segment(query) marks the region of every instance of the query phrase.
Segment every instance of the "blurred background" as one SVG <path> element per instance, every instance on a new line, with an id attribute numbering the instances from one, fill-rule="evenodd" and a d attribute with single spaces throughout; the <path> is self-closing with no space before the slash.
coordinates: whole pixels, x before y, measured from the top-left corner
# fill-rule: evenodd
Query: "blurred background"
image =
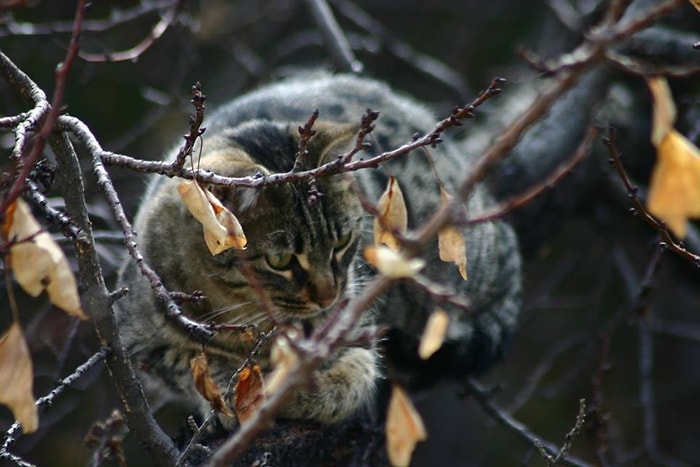
<path id="1" fill-rule="evenodd" d="M 595 465 L 700 465 L 700 371 L 700 273 L 697 267 L 658 247 L 659 235 L 627 210 L 631 206 L 599 140 L 585 165 L 551 189 L 535 207 L 513 214 L 525 259 L 525 302 L 520 329 L 504 362 L 480 379 L 494 391 L 494 401 L 539 437 L 561 445 L 574 423 L 580 398 L 585 398 L 589 408 L 586 423 L 570 452 Z M 161 18 L 174 11 L 171 27 L 136 59 L 119 62 L 78 60 L 73 66 L 64 99 L 65 111 L 85 121 L 105 149 L 139 158 L 158 159 L 187 132 L 191 85 L 201 82 L 209 111 L 231 98 L 304 67 L 336 69 L 305 1 L 287 0 L 119 1 L 92 3 L 81 40 L 83 52 L 95 54 L 127 50 L 144 41 Z M 457 137 L 494 139 L 498 134 L 478 119 L 507 120 L 517 115 L 519 96 L 530 95 L 542 78 L 517 53 L 525 48 L 550 59 L 579 45 L 587 27 L 596 22 L 609 2 L 592 0 L 391 1 L 387 0 L 332 1 L 330 6 L 368 76 L 378 78 L 430 105 L 438 117 L 469 101 L 497 75 L 509 80 L 502 95 L 478 111 L 475 125 L 468 123 L 456 133 Z M 493 420 L 459 385 L 443 385 L 416 398 L 417 407 L 427 424 L 428 440 L 417 447 L 413 465 L 545 465 L 533 445 Z M 83 440 L 95 423 L 106 420 L 120 404 L 107 372 L 100 363 L 42 412 L 39 432 L 20 438 L 11 451 L 38 465 L 67 466 L 91 464 L 96 454 Z M 69 0 L 0 1 L 0 49 L 48 93 L 53 89 L 54 71 L 66 52 L 75 5 Z M 91 323 L 75 323 L 40 299 L 28 299 L 19 291 L 23 324 L 35 363 L 35 395 L 44 395 L 99 348 Z M 617 141 L 632 179 L 646 186 L 655 155 L 649 142 L 650 98 L 642 77 L 617 69 L 606 74 L 606 91 L 599 94 L 600 105 L 615 103 L 596 123 L 613 125 L 618 131 Z M 86 160 L 84 172 L 100 257 L 109 286 L 125 252 L 119 231 Z M 686 37 L 687 51 L 645 48 L 641 53 L 652 66 L 672 59 L 681 67 L 692 49 L 699 14 L 689 5 L 661 22 L 674 35 Z M 691 76 L 671 80 L 679 112 L 677 128 L 696 143 L 700 132 L 697 84 Z M 127 212 L 133 214 L 148 177 L 117 168 L 109 169 Z M 13 115 L 28 109 L 4 82 L 0 82 L 0 116 Z M 151 465 L 150 460 L 128 436 L 125 442 L 128 465 Z M 159 415 L 170 433 L 177 434 L 183 415 L 164 408 Z M 4 329 L 10 318 L 5 282 L 0 289 L 0 320 Z M 15 137 L 7 131 L 0 134 L 0 152 L 9 156 Z M 12 423 L 10 411 L 0 406 L 0 432 Z M 0 158 L 0 169 L 11 171 L 7 157 Z M 570 123 L 565 115 L 560 124 L 565 133 Z M 634 1 L 639 8 L 655 2 Z M 60 243 L 71 253 L 70 241 Z"/>

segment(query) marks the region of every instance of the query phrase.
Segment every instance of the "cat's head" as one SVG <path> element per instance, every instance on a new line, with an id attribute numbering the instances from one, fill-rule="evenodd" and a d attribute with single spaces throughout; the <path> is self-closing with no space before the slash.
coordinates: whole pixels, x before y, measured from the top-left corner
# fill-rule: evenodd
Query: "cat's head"
<path id="1" fill-rule="evenodd" d="M 229 250 L 210 258 L 214 290 L 202 290 L 211 299 L 213 311 L 230 307 L 232 311 L 220 315 L 217 321 L 248 323 L 243 315 L 249 314 L 253 322 L 261 317 L 260 309 L 264 306 L 261 292 L 267 296 L 277 317 L 281 319 L 310 317 L 336 304 L 345 290 L 360 237 L 362 209 L 346 174 L 317 178 L 314 185 L 321 197 L 311 194 L 312 185 L 305 181 L 257 188 L 232 188 L 209 186 L 211 190 L 239 219 L 248 241 L 246 251 Z M 290 171 L 296 158 L 299 138 L 296 125 L 286 125 L 263 121 L 254 121 L 224 132 L 202 159 L 200 166 L 222 175 L 237 177 L 261 175 Z M 305 168 L 312 168 L 334 159 L 344 152 L 355 134 L 355 126 L 318 122 L 314 127 L 317 133 L 308 141 Z"/>

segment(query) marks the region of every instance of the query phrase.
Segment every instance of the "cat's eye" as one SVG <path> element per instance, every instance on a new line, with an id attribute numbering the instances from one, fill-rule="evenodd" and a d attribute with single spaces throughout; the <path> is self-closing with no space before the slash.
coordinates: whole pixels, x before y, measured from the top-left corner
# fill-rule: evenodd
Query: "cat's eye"
<path id="1" fill-rule="evenodd" d="M 272 269 L 279 270 L 283 270 L 288 269 L 290 265 L 294 255 L 290 252 L 281 252 L 277 253 L 269 253 L 265 254 L 265 259 L 267 263 Z"/>
<path id="2" fill-rule="evenodd" d="M 345 248 L 350 242 L 352 238 L 352 232 L 347 232 L 342 234 L 341 234 L 336 241 L 334 247 L 334 249 L 336 252 L 341 250 Z"/>

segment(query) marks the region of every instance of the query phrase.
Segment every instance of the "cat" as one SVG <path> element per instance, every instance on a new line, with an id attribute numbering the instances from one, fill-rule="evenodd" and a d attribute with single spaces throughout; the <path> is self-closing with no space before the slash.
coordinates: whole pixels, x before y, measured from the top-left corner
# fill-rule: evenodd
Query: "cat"
<path id="1" fill-rule="evenodd" d="M 440 201 L 439 179 L 449 193 L 469 169 L 470 155 L 461 152 L 459 143 L 445 134 L 442 143 L 430 149 L 430 156 L 420 149 L 374 168 L 353 172 L 354 182 L 341 174 L 316 179 L 317 200 L 310 202 L 308 182 L 268 186 L 263 189 L 208 187 L 239 219 L 248 240 L 247 249 L 211 255 L 205 246 L 201 226 L 185 208 L 176 188 L 178 181 L 157 175 L 151 182 L 134 222 L 142 254 L 170 291 L 202 291 L 206 297 L 202 304 L 183 303 L 184 312 L 200 322 L 253 324 L 263 331 L 272 328 L 258 288 L 264 289 L 278 321 L 295 322 L 303 333 L 315 328 L 344 297 L 358 294 L 375 273 L 362 258 L 363 245 L 372 244 L 372 217 L 364 211 L 351 185 L 356 184 L 366 198 L 375 204 L 392 176 L 397 178 L 406 199 L 409 229 L 415 229 L 433 214 Z M 501 357 L 517 324 L 521 290 L 520 256 L 514 231 L 505 221 L 497 220 L 462 229 L 467 246 L 468 280 L 464 281 L 453 264 L 439 260 L 436 239 L 425 248 L 426 267 L 421 273 L 469 302 L 469 310 L 441 303 L 451 318 L 444 346 L 426 362 L 417 357 L 416 348 L 428 316 L 437 307 L 427 292 L 409 281 L 399 281 L 367 311 L 358 328 L 371 329 L 378 325 L 389 330 L 377 345 L 346 345 L 318 368 L 309 387 L 298 392 L 278 416 L 332 424 L 347 418 L 372 402 L 378 382 L 387 377 L 413 389 L 447 378 L 456 379 L 485 370 Z M 354 158 L 366 158 L 397 147 L 432 129 L 438 120 L 425 106 L 377 81 L 357 76 L 307 73 L 272 84 L 230 101 L 206 119 L 199 166 L 225 176 L 256 176 L 289 171 L 296 160 L 300 127 L 317 108 L 316 134 L 308 141 L 306 164 L 311 168 L 335 159 L 352 147 L 359 121 L 368 108 L 380 112 L 375 128 L 365 140 L 371 145 Z M 175 391 L 207 413 L 212 407 L 195 390 L 189 360 L 205 349 L 213 379 L 224 389 L 250 350 L 250 342 L 235 332 L 221 332 L 204 347 L 164 317 L 147 280 L 140 274 L 134 260 L 127 261 L 120 271 L 119 284 L 130 290 L 115 306 L 122 339 L 138 367 L 165 387 Z M 480 213 L 492 202 L 485 186 L 477 186 L 465 207 L 470 216 Z M 270 370 L 268 347 L 256 358 L 264 373 Z M 229 430 L 236 422 L 220 419 Z M 256 286 L 248 282 L 253 274 Z"/>

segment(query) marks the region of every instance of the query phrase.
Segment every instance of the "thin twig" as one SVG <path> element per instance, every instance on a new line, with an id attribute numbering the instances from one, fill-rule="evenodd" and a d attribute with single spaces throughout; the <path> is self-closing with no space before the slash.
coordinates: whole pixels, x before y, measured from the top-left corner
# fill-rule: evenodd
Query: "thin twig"
<path id="1" fill-rule="evenodd" d="M 52 101 L 45 116 L 40 132 L 30 143 L 31 145 L 27 155 L 22 157 L 21 164 L 13 184 L 0 202 L 0 213 L 6 212 L 7 208 L 23 191 L 27 176 L 34 168 L 42 152 L 46 142 L 53 130 L 60 113 L 60 109 L 67 80 L 68 74 L 79 52 L 79 40 L 82 23 L 85 17 L 86 9 L 86 0 L 79 0 L 76 9 L 70 43 L 65 57 L 62 63 L 58 65 L 55 74 L 55 81 Z"/>
<path id="2" fill-rule="evenodd" d="M 206 129 L 201 127 L 204 119 L 204 113 L 206 97 L 202 91 L 200 82 L 198 81 L 192 86 L 191 95 L 192 97 L 190 101 L 194 108 L 195 112 L 194 116 L 190 116 L 190 130 L 188 134 L 184 136 L 185 142 L 172 163 L 172 169 L 178 171 L 182 169 L 185 163 L 186 158 L 192 155 L 195 144 L 198 139 L 202 137 Z"/>
<path id="3" fill-rule="evenodd" d="M 82 232 L 66 214 L 50 206 L 47 199 L 39 190 L 35 182 L 28 180 L 26 188 L 27 198 L 42 211 L 48 222 L 58 226 L 66 237 L 78 244 L 86 247 L 87 243 Z"/>
<path id="4" fill-rule="evenodd" d="M 316 23 L 323 35 L 327 46 L 336 66 L 342 71 L 349 72 L 360 73 L 363 69 L 363 65 L 354 55 L 346 37 L 336 20 L 330 8 L 325 0 L 304 0 L 311 13 Z"/>
<path id="5" fill-rule="evenodd" d="M 521 438 L 533 446 L 538 443 L 545 452 L 552 456 L 556 456 L 561 452 L 560 448 L 548 441 L 543 441 L 525 425 L 515 419 L 498 405 L 492 401 L 492 392 L 474 379 L 470 377 L 465 384 L 469 391 L 469 395 L 475 400 L 482 409 L 501 425 Z M 580 467 L 590 467 L 590 464 L 583 460 L 571 455 L 567 455 L 559 460 L 565 464 Z"/>
<path id="6" fill-rule="evenodd" d="M 675 239 L 665 224 L 651 215 L 637 195 L 637 187 L 632 184 L 626 172 L 622 163 L 621 156 L 617 148 L 615 132 L 612 127 L 608 130 L 608 135 L 603 141 L 608 148 L 611 158 L 610 160 L 617 171 L 624 184 L 630 198 L 633 204 L 632 212 L 637 215 L 655 230 L 657 231 L 663 240 L 664 245 L 672 252 L 689 261 L 696 266 L 700 268 L 700 256 L 687 250 L 684 245 Z"/>
<path id="7" fill-rule="evenodd" d="M 82 377 L 97 364 L 103 361 L 109 351 L 107 348 L 103 348 L 94 354 L 85 362 L 76 368 L 71 374 L 60 380 L 54 388 L 47 394 L 39 398 L 35 401 L 35 405 L 39 408 L 52 405 L 58 397 L 62 394 L 65 389 L 69 387 Z M 12 444 L 18 439 L 20 431 L 20 424 L 16 421 L 7 431 L 4 438 L 2 446 L 0 446 L 0 457 L 6 452 Z"/>
<path id="8" fill-rule="evenodd" d="M 24 112 L 17 115 L 4 117 L 0 117 L 0 128 L 11 128 L 13 129 L 21 124 L 29 118 L 30 118 L 29 112 Z"/>
<path id="9" fill-rule="evenodd" d="M 108 18 L 92 20 L 85 19 L 82 30 L 92 32 L 104 32 L 116 27 L 138 19 L 159 10 L 169 7 L 180 0 L 151 0 L 138 3 L 129 9 L 113 9 L 110 13 Z M 27 36 L 36 37 L 44 35 L 71 33 L 74 25 L 74 21 L 60 21 L 44 23 L 18 22 L 10 15 L 5 15 L 0 26 L 0 37 L 13 36 Z"/>
<path id="10" fill-rule="evenodd" d="M 304 125 L 298 127 L 298 132 L 299 136 L 297 152 L 294 164 L 291 170 L 293 172 L 297 172 L 308 168 L 313 164 L 309 164 L 308 157 L 309 153 L 307 148 L 309 140 L 317 133 L 313 128 L 313 127 L 319 115 L 319 110 L 315 109 L 310 116 Z"/>
<path id="11" fill-rule="evenodd" d="M 266 333 L 260 333 L 253 346 L 243 362 L 239 366 L 233 374 L 223 395 L 224 400 L 228 400 L 233 391 L 234 383 L 243 369 L 252 364 L 259 353 L 263 345 L 268 342 L 275 331 L 273 330 Z M 202 423 L 197 426 L 195 422 L 192 437 L 182 451 L 176 463 L 176 467 L 180 467 L 186 463 L 188 457 L 206 431 L 208 426 L 212 423 L 217 413 L 213 408 Z"/>
<path id="12" fill-rule="evenodd" d="M 214 334 L 204 325 L 195 321 L 184 315 L 163 284 L 158 275 L 146 262 L 138 248 L 135 234 L 119 200 L 118 195 L 102 162 L 97 156 L 93 156 L 93 169 L 97 177 L 97 184 L 102 190 L 123 232 L 127 249 L 141 272 L 148 280 L 154 292 L 156 299 L 162 304 L 165 311 L 165 316 L 181 327 L 191 337 L 201 343 L 208 343 Z"/>
<path id="13" fill-rule="evenodd" d="M 555 465 L 560 461 L 568 456 L 568 453 L 575 439 L 578 435 L 585 422 L 586 416 L 586 406 L 585 399 L 580 399 L 579 404 L 579 410 L 574 425 L 570 431 L 566 433 L 564 443 L 557 453 L 553 456 L 546 450 L 540 440 L 535 440 L 534 444 L 549 466 Z"/>
<path id="14" fill-rule="evenodd" d="M 542 181 L 521 194 L 512 197 L 500 203 L 486 212 L 480 214 L 476 217 L 457 222 L 457 225 L 473 225 L 498 219 L 503 217 L 510 212 L 519 208 L 530 202 L 545 191 L 553 188 L 587 156 L 590 154 L 592 144 L 599 133 L 599 129 L 595 127 L 590 127 L 584 138 L 574 154 L 568 161 L 561 165 Z"/>
<path id="15" fill-rule="evenodd" d="M 183 1 L 180 0 L 173 3 L 161 16 L 160 20 L 154 26 L 148 35 L 137 44 L 131 48 L 123 51 L 104 53 L 95 53 L 81 52 L 79 57 L 88 62 L 114 62 L 135 60 L 153 45 L 167 30 L 172 25 L 180 10 Z"/>
<path id="16" fill-rule="evenodd" d="M 527 378 L 522 384 L 520 389 L 509 404 L 504 408 L 510 413 L 516 413 L 527 403 L 539 386 L 543 378 L 547 375 L 558 358 L 576 348 L 587 342 L 591 337 L 589 333 L 579 333 L 563 340 L 553 345 L 544 357 L 539 360 L 538 364 L 534 369 L 529 371 Z"/>
<path id="17" fill-rule="evenodd" d="M 691 342 L 700 343 L 700 326 L 690 322 L 679 322 L 667 320 L 660 321 L 658 320 L 654 320 L 650 323 L 652 330 L 656 333 L 661 334 L 691 341 Z"/>
<path id="18" fill-rule="evenodd" d="M 356 3 L 343 0 L 331 0 L 334 6 L 340 14 L 368 33 L 374 43 L 377 39 L 389 52 L 409 66 L 417 70 L 451 91 L 455 95 L 461 99 L 470 94 L 469 90 L 461 73 L 432 56 L 416 50 L 411 44 L 396 37 L 379 21 L 373 18 L 365 11 L 360 8 Z"/>
<path id="19" fill-rule="evenodd" d="M 403 156 L 420 147 L 432 146 L 440 143 L 440 135 L 449 128 L 460 125 L 462 120 L 473 117 L 473 111 L 490 98 L 500 92 L 500 86 L 505 80 L 496 77 L 490 84 L 474 101 L 463 107 L 456 108 L 452 114 L 441 121 L 427 134 L 392 150 L 367 159 L 347 162 L 345 155 L 311 170 L 273 174 L 265 176 L 231 177 L 224 177 L 205 170 L 195 170 L 184 168 L 175 171 L 170 162 L 140 160 L 124 155 L 105 151 L 86 125 L 77 118 L 65 115 L 59 118 L 59 128 L 70 132 L 78 137 L 92 155 L 100 157 L 105 164 L 128 168 L 145 173 L 156 173 L 172 177 L 177 176 L 189 179 L 195 179 L 203 183 L 232 187 L 256 188 L 273 185 L 304 181 L 329 175 L 350 172 L 377 166 L 392 159 Z M 350 152 L 356 153 L 358 149 L 354 148 Z"/>

